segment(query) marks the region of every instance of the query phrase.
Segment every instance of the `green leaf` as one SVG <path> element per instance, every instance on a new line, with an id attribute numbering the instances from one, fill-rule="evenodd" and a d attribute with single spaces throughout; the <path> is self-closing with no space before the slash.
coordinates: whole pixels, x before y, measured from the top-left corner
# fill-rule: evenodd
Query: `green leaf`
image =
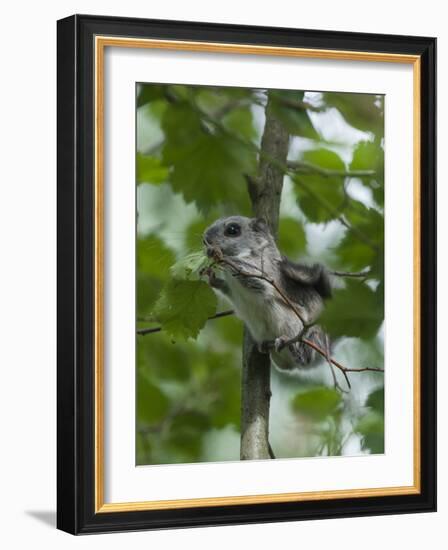
<path id="1" fill-rule="evenodd" d="M 172 277 L 179 280 L 198 280 L 202 269 L 211 264 L 210 259 L 205 255 L 203 251 L 193 252 L 180 259 L 170 269 Z"/>
<path id="2" fill-rule="evenodd" d="M 137 239 L 137 267 L 138 273 L 142 275 L 155 277 L 160 279 L 164 279 L 168 276 L 170 268 L 175 261 L 175 257 L 173 253 L 163 242 L 160 238 L 154 235 L 148 235 L 148 236 Z"/>
<path id="3" fill-rule="evenodd" d="M 375 170 L 375 175 L 368 178 L 363 178 L 364 183 L 368 185 L 372 191 L 374 198 L 378 205 L 382 206 L 384 203 L 384 152 L 379 142 L 360 142 L 355 149 L 350 169 L 355 170 Z"/>
<path id="4" fill-rule="evenodd" d="M 363 131 L 368 131 L 373 132 L 378 142 L 384 134 L 384 96 L 372 94 L 347 93 L 337 92 L 328 92 L 322 97 L 327 105 L 337 108 L 345 119 L 350 125 Z"/>
<path id="5" fill-rule="evenodd" d="M 344 187 L 343 188 L 344 177 L 324 175 L 317 173 L 312 173 L 294 176 L 293 180 L 295 185 L 299 207 L 308 219 L 310 221 L 314 223 L 323 223 L 339 217 L 340 213 L 340 209 L 345 200 Z M 303 155 L 303 161 L 320 169 L 343 171 L 345 168 L 344 164 L 337 154 L 327 149 L 320 148 L 315 150 L 305 152 Z"/>
<path id="6" fill-rule="evenodd" d="M 375 411 L 380 414 L 384 414 L 384 386 L 371 393 L 368 397 L 366 402 L 366 406 L 371 408 Z"/>
<path id="7" fill-rule="evenodd" d="M 201 110 L 213 116 L 220 112 L 222 109 L 226 109 L 229 104 L 243 100 L 251 100 L 253 91 L 248 88 L 207 87 L 203 87 L 201 86 L 197 88 L 196 101 Z"/>
<path id="8" fill-rule="evenodd" d="M 375 209 L 367 206 L 361 202 L 354 199 L 351 199 L 345 212 L 344 213 L 350 223 L 363 231 L 370 240 L 375 243 L 379 243 L 383 241 L 384 221 L 382 214 Z"/>
<path id="9" fill-rule="evenodd" d="M 181 414 L 176 416 L 172 426 L 174 430 L 195 432 L 205 430 L 209 428 L 210 424 L 209 418 L 205 414 L 192 410 L 188 411 L 185 411 Z"/>
<path id="10" fill-rule="evenodd" d="M 339 210 L 344 201 L 343 182 L 341 178 L 335 177 L 328 177 L 312 174 L 314 175 L 296 176 L 293 178 L 299 207 L 308 220 L 313 223 L 323 223 L 328 222 L 341 216 Z"/>
<path id="11" fill-rule="evenodd" d="M 136 252 L 137 256 L 137 316 L 149 316 L 152 308 L 160 293 L 162 286 L 169 274 L 169 269 L 175 260 L 173 252 L 165 245 L 161 239 L 153 235 L 137 238 L 137 248 Z"/>
<path id="12" fill-rule="evenodd" d="M 241 370 L 239 367 L 239 361 L 235 361 L 234 355 L 222 352 L 220 353 L 210 354 L 207 362 L 210 374 L 210 393 L 215 396 L 212 403 L 208 408 L 208 412 L 214 428 L 222 428 L 230 424 L 234 425 L 236 429 L 239 429 L 240 422 L 241 408 L 240 391 L 241 393 Z M 241 341 L 241 325 L 240 327 L 240 343 Z"/>
<path id="13" fill-rule="evenodd" d="M 328 170 L 337 170 L 344 171 L 345 167 L 344 163 L 339 156 L 333 151 L 323 148 L 318 149 L 310 150 L 303 153 L 303 160 L 320 168 Z"/>
<path id="14" fill-rule="evenodd" d="M 231 346 L 231 348 L 240 350 L 242 345 L 243 335 L 243 328 L 242 324 L 240 320 L 234 316 L 229 316 L 222 318 L 219 322 L 219 329 L 218 335 L 227 345 Z"/>
<path id="15" fill-rule="evenodd" d="M 153 315 L 161 324 L 164 330 L 173 337 L 183 339 L 192 338 L 196 338 L 210 316 L 216 312 L 217 299 L 214 293 L 206 283 L 201 281 L 187 281 L 171 280 L 164 287 L 160 296 L 153 309 Z"/>
<path id="16" fill-rule="evenodd" d="M 379 413 L 372 411 L 362 417 L 355 427 L 354 431 L 362 435 L 362 447 L 365 449 L 369 449 L 372 454 L 380 454 L 384 453 L 384 417 Z"/>
<path id="17" fill-rule="evenodd" d="M 206 87 L 199 87 L 195 99 L 198 106 L 202 111 L 212 116 L 217 112 L 224 108 L 232 99 L 226 92 L 230 89 Z"/>
<path id="18" fill-rule="evenodd" d="M 158 387 L 147 380 L 146 377 L 138 373 L 137 382 L 137 418 L 139 422 L 150 424 L 158 422 L 163 419 L 167 412 L 170 404 L 169 400 Z"/>
<path id="19" fill-rule="evenodd" d="M 169 336 L 163 332 L 138 338 L 137 355 L 137 361 L 138 367 L 147 377 L 151 376 L 151 380 L 158 384 L 159 381 L 180 382 L 184 388 L 190 377 L 192 370 L 192 363 L 196 362 L 196 357 L 192 352 L 191 347 L 186 344 L 180 342 L 173 344 Z"/>
<path id="20" fill-rule="evenodd" d="M 255 155 L 253 150 L 236 140 L 216 130 L 212 133 L 202 125 L 199 115 L 187 105 L 175 105 L 166 110 L 162 125 L 166 135 L 166 139 L 163 149 L 163 163 L 170 167 L 170 182 L 174 191 L 182 194 L 187 203 L 195 202 L 202 213 L 223 202 L 237 206 L 240 210 L 247 209 L 249 203 L 246 188 L 245 174 L 251 174 L 255 167 Z"/>
<path id="21" fill-rule="evenodd" d="M 165 93 L 166 85 L 148 84 L 141 84 L 137 100 L 137 107 L 140 107 L 154 101 L 160 100 L 165 98 Z"/>
<path id="22" fill-rule="evenodd" d="M 380 164 L 383 157 L 382 150 L 379 145 L 373 142 L 362 141 L 358 143 L 355 149 L 350 167 L 351 170 L 377 170 L 378 165 Z"/>
<path id="23" fill-rule="evenodd" d="M 149 317 L 151 310 L 159 295 L 163 285 L 162 281 L 160 279 L 137 272 L 137 317 Z"/>
<path id="24" fill-rule="evenodd" d="M 376 251 L 370 246 L 362 241 L 352 231 L 348 231 L 341 242 L 335 250 L 337 257 L 338 267 L 342 267 L 345 269 L 355 271 L 360 271 L 367 267 L 371 266 L 376 256 Z"/>
<path id="25" fill-rule="evenodd" d="M 302 223 L 293 218 L 289 217 L 287 218 L 281 218 L 279 226 L 278 244 L 281 252 L 292 258 L 296 258 L 305 252 L 306 248 L 306 234 Z"/>
<path id="26" fill-rule="evenodd" d="M 293 102 L 299 102 L 303 100 L 304 92 L 284 90 L 270 90 L 270 96 L 272 109 L 275 115 L 285 128 L 290 134 L 313 139 L 320 139 L 319 135 L 315 129 L 310 119 L 307 111 L 300 106 L 295 106 Z"/>
<path id="27" fill-rule="evenodd" d="M 137 465 L 144 465 L 150 463 L 151 461 L 152 446 L 146 434 L 140 433 L 137 428 L 136 439 L 136 461 Z"/>
<path id="28" fill-rule="evenodd" d="M 137 153 L 136 161 L 137 165 L 137 184 L 143 183 L 158 184 L 166 182 L 168 177 L 168 170 L 161 162 L 158 158 Z"/>
<path id="29" fill-rule="evenodd" d="M 202 135 L 203 131 L 201 123 L 201 119 L 197 111 L 190 107 L 188 103 L 184 102 L 180 102 L 169 105 L 164 114 L 162 120 L 162 127 L 165 132 L 167 137 L 173 145 L 183 146 L 196 139 Z"/>
<path id="30" fill-rule="evenodd" d="M 205 231 L 216 219 L 220 217 L 219 213 L 215 211 L 211 211 L 207 217 L 202 216 L 198 219 L 195 220 L 187 227 L 185 236 L 186 242 L 186 251 L 197 251 L 202 244 L 202 236 Z"/>
<path id="31" fill-rule="evenodd" d="M 363 437 L 362 443 L 363 447 L 368 449 L 373 453 L 384 453 L 384 386 L 370 393 L 365 405 L 371 410 L 360 419 L 355 428 L 356 432 L 360 433 Z"/>
<path id="32" fill-rule="evenodd" d="M 379 181 L 375 180 L 370 180 L 370 188 L 372 189 L 373 197 L 375 201 L 379 206 L 383 207 L 384 205 L 384 178 Z"/>
<path id="33" fill-rule="evenodd" d="M 339 246 L 335 249 L 339 262 L 339 266 L 349 270 L 357 271 L 369 266 L 374 268 L 375 274 L 382 279 L 383 273 L 382 259 L 384 255 L 383 251 L 384 243 L 384 218 L 376 209 L 367 207 L 361 202 L 351 199 L 348 203 L 344 212 L 344 216 L 352 227 L 346 233 Z"/>
<path id="34" fill-rule="evenodd" d="M 222 121 L 225 127 L 231 132 L 233 132 L 248 141 L 252 141 L 257 135 L 253 124 L 253 116 L 250 107 L 232 109 L 230 112 L 223 117 Z"/>
<path id="35" fill-rule="evenodd" d="M 202 445 L 202 437 L 210 426 L 210 422 L 208 416 L 199 412 L 193 410 L 191 411 L 185 411 L 175 416 L 171 425 L 168 442 L 167 443 L 170 450 L 179 453 L 183 458 L 182 462 L 198 460 Z"/>
<path id="36" fill-rule="evenodd" d="M 383 300 L 379 299 L 378 294 L 367 285 L 359 281 L 346 279 L 346 288 L 334 291 L 334 295 L 332 299 L 327 301 L 325 309 L 319 321 L 333 337 L 352 336 L 366 339 L 374 337 L 377 333 L 384 319 L 384 305 Z"/>
<path id="37" fill-rule="evenodd" d="M 294 398 L 292 403 L 294 410 L 311 417 L 315 420 L 320 421 L 324 420 L 329 416 L 333 415 L 341 410 L 342 400 L 340 393 L 336 389 L 325 387 L 317 387 L 298 394 Z"/>

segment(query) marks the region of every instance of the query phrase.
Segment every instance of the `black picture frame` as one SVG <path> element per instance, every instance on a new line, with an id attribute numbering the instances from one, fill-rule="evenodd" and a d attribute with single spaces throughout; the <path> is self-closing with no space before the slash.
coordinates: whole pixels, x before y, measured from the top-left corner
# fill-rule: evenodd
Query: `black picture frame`
<path id="1" fill-rule="evenodd" d="M 58 418 L 57 495 L 57 528 L 75 534 L 135 530 L 378 515 L 435 511 L 436 505 L 436 135 L 436 42 L 434 38 L 202 23 L 75 15 L 58 21 L 57 30 L 58 151 L 57 156 L 58 197 L 57 201 L 58 261 L 58 339 L 57 414 Z M 271 46 L 418 55 L 421 60 L 421 268 L 421 419 L 421 490 L 419 494 L 288 502 L 95 513 L 94 425 L 95 405 L 94 376 L 94 288 L 95 266 L 94 227 L 95 218 L 94 191 L 95 136 L 94 119 L 94 38 L 99 35 Z"/>

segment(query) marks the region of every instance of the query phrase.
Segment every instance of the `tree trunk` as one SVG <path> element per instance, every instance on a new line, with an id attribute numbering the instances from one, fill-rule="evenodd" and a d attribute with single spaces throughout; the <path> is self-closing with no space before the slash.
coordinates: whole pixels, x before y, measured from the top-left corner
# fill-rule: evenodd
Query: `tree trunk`
<path id="1" fill-rule="evenodd" d="M 269 432 L 269 412 L 271 392 L 270 387 L 270 358 L 268 354 L 261 354 L 258 350 L 246 327 L 244 333 L 242 376 L 242 390 L 241 441 L 240 458 L 244 460 L 249 459 L 270 459 Z M 253 213 L 255 217 L 262 218 L 267 222 L 273 235 L 277 236 L 281 194 L 283 185 L 283 173 L 269 162 L 268 158 L 273 158 L 286 165 L 289 143 L 289 135 L 273 113 L 271 100 L 268 96 L 265 125 L 261 143 L 261 149 L 265 155 L 260 155 L 258 173 L 257 178 L 248 180 L 248 189 L 252 204 Z"/>

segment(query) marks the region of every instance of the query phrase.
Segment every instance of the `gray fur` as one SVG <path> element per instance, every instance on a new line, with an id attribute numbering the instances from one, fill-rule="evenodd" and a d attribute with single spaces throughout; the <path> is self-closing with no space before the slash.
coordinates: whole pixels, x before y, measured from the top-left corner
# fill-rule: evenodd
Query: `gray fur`
<path id="1" fill-rule="evenodd" d="M 285 292 L 307 324 L 315 323 L 324 306 L 324 299 L 331 296 L 331 288 L 328 275 L 324 267 L 319 264 L 310 266 L 295 263 L 282 256 L 265 222 L 261 220 L 238 216 L 218 219 L 204 232 L 204 244 L 208 251 L 219 249 L 222 255 L 244 272 L 263 274 L 267 278 L 274 281 Z M 241 318 L 247 326 L 257 344 L 262 348 L 263 342 L 272 342 L 279 338 L 291 339 L 303 330 L 302 322 L 273 286 L 259 278 L 236 275 L 229 269 L 223 269 L 222 278 L 214 276 L 209 277 L 211 286 L 225 295 L 232 305 L 237 316 Z M 316 358 L 316 352 L 304 344 L 297 342 L 279 352 L 271 351 L 271 357 L 278 368 L 288 370 L 310 366 Z M 307 330 L 306 337 L 313 341 L 326 350 L 326 338 L 321 328 L 315 325 Z M 228 235 L 229 225 L 240 227 L 240 235 Z"/>

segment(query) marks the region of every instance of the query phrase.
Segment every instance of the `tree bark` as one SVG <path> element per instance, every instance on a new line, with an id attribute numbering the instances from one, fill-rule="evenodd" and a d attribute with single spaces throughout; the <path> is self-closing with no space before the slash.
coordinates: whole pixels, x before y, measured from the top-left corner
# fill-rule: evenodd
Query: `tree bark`
<path id="1" fill-rule="evenodd" d="M 269 413 L 271 392 L 270 387 L 270 358 L 268 354 L 263 354 L 259 352 L 247 328 L 245 328 L 244 333 L 242 375 L 242 384 L 241 443 L 240 456 L 241 460 L 254 459 L 270 459 L 269 432 Z M 261 144 L 261 150 L 266 154 L 260 156 L 257 178 L 248 180 L 248 189 L 252 204 L 253 213 L 255 217 L 263 218 L 268 224 L 273 235 L 277 237 L 280 203 L 284 176 L 282 172 L 269 162 L 269 158 L 273 158 L 286 165 L 289 145 L 289 136 L 282 124 L 278 121 L 273 112 L 271 100 L 268 95 L 265 124 Z"/>

